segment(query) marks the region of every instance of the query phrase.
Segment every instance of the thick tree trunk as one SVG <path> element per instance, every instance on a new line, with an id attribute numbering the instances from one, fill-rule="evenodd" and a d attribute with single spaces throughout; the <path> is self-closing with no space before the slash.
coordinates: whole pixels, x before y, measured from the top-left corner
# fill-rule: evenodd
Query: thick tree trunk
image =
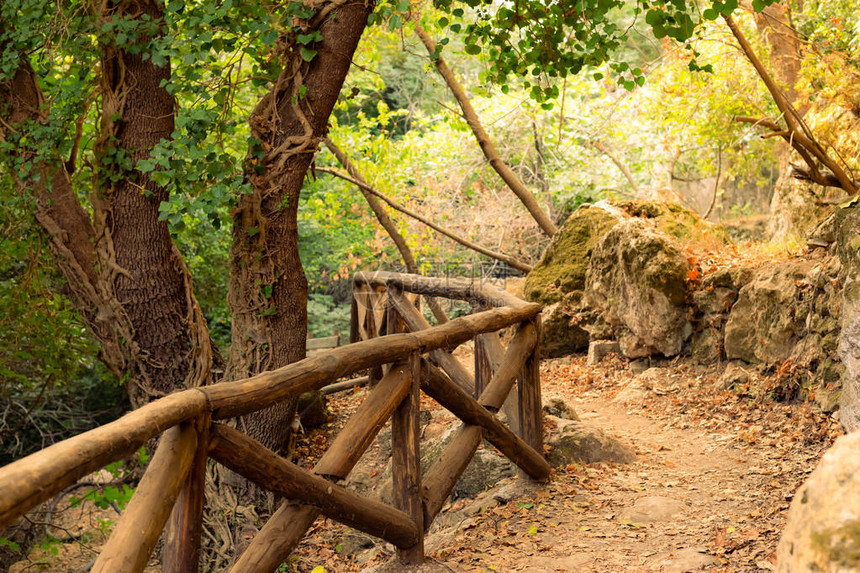
<path id="1" fill-rule="evenodd" d="M 274 87 L 258 104 L 250 118 L 252 133 L 260 142 L 260 149 L 251 149 L 246 164 L 246 174 L 254 192 L 240 196 L 234 219 L 231 277 L 228 301 L 232 316 L 232 341 L 227 377 L 235 379 L 304 359 L 307 327 L 307 282 L 299 256 L 297 218 L 299 198 L 304 179 L 318 145 L 328 130 L 328 120 L 350 66 L 352 58 L 374 3 L 352 0 L 341 5 L 323 3 L 317 15 L 307 22 L 308 29 L 319 29 L 324 39 L 311 47 L 318 52 L 309 63 L 304 60 L 294 42 L 287 45 L 279 55 L 283 63 L 283 69 Z M 295 403 L 285 403 L 244 418 L 243 427 L 254 438 L 276 451 L 284 446 L 295 408 Z"/>
<path id="2" fill-rule="evenodd" d="M 148 174 L 135 170 L 113 171 L 118 159 L 125 154 L 135 163 L 148 157 L 153 147 L 163 139 L 169 139 L 174 129 L 175 101 L 161 84 L 170 78 L 170 66 L 159 67 L 142 57 L 150 39 L 143 37 L 138 42 L 143 49 L 136 54 L 107 44 L 102 61 L 102 112 L 101 133 L 96 152 L 100 167 L 98 174 L 101 196 L 93 199 L 97 245 L 102 261 L 103 291 L 118 307 L 120 331 L 131 374 L 129 392 L 135 406 L 179 388 L 198 386 L 209 380 L 213 356 L 206 323 L 192 292 L 190 276 L 172 240 L 166 223 L 158 220 L 160 202 L 168 200 L 168 191 L 154 182 Z M 156 23 L 163 18 L 162 6 L 155 0 L 136 0 L 118 4 L 102 17 L 148 17 Z M 119 175 L 111 182 L 110 175 Z"/>

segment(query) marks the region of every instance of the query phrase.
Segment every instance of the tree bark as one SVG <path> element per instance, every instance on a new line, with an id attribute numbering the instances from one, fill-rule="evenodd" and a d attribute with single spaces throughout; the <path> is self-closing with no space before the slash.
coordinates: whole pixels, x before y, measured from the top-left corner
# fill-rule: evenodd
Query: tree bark
<path id="1" fill-rule="evenodd" d="M 153 147 L 163 139 L 170 139 L 174 128 L 175 100 L 161 84 L 169 81 L 170 66 L 159 67 L 143 57 L 151 38 L 141 37 L 136 41 L 140 50 L 126 50 L 105 44 L 101 67 L 102 118 L 100 138 L 96 145 L 98 196 L 93 198 L 94 226 L 100 258 L 103 296 L 117 307 L 118 327 L 131 376 L 128 389 L 134 407 L 169 393 L 178 387 L 195 387 L 210 381 L 213 356 L 206 322 L 192 292 L 190 276 L 171 238 L 166 222 L 159 221 L 159 204 L 169 198 L 168 190 L 154 182 L 148 173 L 116 166 L 124 154 L 134 162 L 148 158 Z M 154 23 L 163 20 L 163 8 L 156 0 L 133 0 L 108 7 L 102 18 L 150 18 Z"/>
<path id="2" fill-rule="evenodd" d="M 473 132 L 485 156 L 492 167 L 500 176 L 512 191 L 517 196 L 546 235 L 551 237 L 557 232 L 558 228 L 540 206 L 533 195 L 499 155 L 492 142 L 482 125 L 464 90 L 443 58 L 436 51 L 436 43 L 420 25 L 416 24 L 415 32 L 425 46 L 435 66 L 444 79 L 461 108 L 465 119 Z"/>
<path id="3" fill-rule="evenodd" d="M 228 301 L 232 317 L 232 341 L 226 379 L 238 379 L 263 371 L 277 368 L 304 358 L 307 326 L 307 282 L 299 256 L 297 215 L 299 198 L 304 179 L 319 143 L 326 135 L 330 115 L 350 66 L 352 58 L 374 3 L 353 0 L 343 4 L 321 3 L 318 14 L 306 23 L 308 29 L 318 29 L 324 38 L 310 47 L 318 52 L 309 63 L 303 59 L 295 42 L 288 43 L 277 56 L 284 64 L 274 87 L 257 105 L 250 117 L 252 135 L 259 141 L 259 149 L 251 149 L 246 160 L 246 175 L 253 193 L 241 195 L 233 215 L 234 225 L 230 283 Z M 253 437 L 276 452 L 285 444 L 295 407 L 293 400 L 244 418 L 244 428 Z"/>

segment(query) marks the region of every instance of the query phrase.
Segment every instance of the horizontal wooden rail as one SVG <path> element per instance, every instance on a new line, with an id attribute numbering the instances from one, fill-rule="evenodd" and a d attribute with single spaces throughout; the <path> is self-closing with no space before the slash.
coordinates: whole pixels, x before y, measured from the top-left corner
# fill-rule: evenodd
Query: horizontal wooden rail
<path id="1" fill-rule="evenodd" d="M 396 362 L 405 359 L 414 351 L 426 352 L 458 345 L 482 333 L 498 330 L 529 319 L 540 313 L 542 307 L 536 304 L 525 303 L 517 308 L 505 307 L 459 318 L 425 331 L 392 335 L 364 341 L 334 349 L 325 354 L 311 357 L 289 365 L 242 381 L 221 383 L 201 389 L 210 400 L 213 419 L 232 418 L 265 408 L 290 396 L 321 388 L 331 381 L 380 364 Z"/>
<path id="2" fill-rule="evenodd" d="M 198 388 L 172 394 L 133 411 L 113 422 L 58 443 L 0 468 L 0 530 L 37 505 L 51 498 L 86 475 L 99 470 L 108 464 L 131 455 L 149 440 L 176 424 L 200 415 L 208 409 L 205 395 Z"/>
<path id="3" fill-rule="evenodd" d="M 436 296 L 474 302 L 490 307 L 501 307 L 506 306 L 514 308 L 530 304 L 511 294 L 482 281 L 472 281 L 460 278 L 434 278 L 411 274 L 394 273 L 382 271 L 373 272 L 359 272 L 354 275 L 354 284 L 359 285 L 365 284 L 375 287 L 386 287 L 393 285 L 404 291 L 429 296 Z"/>

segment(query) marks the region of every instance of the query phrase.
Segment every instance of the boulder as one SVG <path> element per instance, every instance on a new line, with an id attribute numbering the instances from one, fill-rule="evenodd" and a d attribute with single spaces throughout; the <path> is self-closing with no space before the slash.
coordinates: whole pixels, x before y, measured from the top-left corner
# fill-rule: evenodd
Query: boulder
<path id="1" fill-rule="evenodd" d="M 611 353 L 620 353 L 620 347 L 617 341 L 607 340 L 595 340 L 589 343 L 586 365 L 591 366 L 597 365 L 606 356 Z"/>
<path id="2" fill-rule="evenodd" d="M 568 404 L 563 399 L 557 398 L 546 398 L 544 401 L 543 410 L 546 414 L 566 420 L 571 420 L 578 421 L 579 418 L 574 408 Z"/>
<path id="3" fill-rule="evenodd" d="M 687 320 L 688 313 L 685 303 L 688 292 L 689 265 L 676 241 L 654 230 L 653 225 L 641 219 L 631 219 L 617 224 L 599 242 L 593 252 L 587 273 L 583 306 L 598 310 L 614 332 L 624 355 L 630 358 L 636 358 L 654 355 L 674 356 L 680 353 L 684 343 L 692 333 L 692 327 Z"/>
<path id="4" fill-rule="evenodd" d="M 795 494 L 788 513 L 786 525 L 779 543 L 777 553 L 777 571 L 785 573 L 808 572 L 822 572 L 843 573 L 860 572 L 860 454 L 860 433 L 853 433 L 839 438 L 834 445 L 822 458 L 817 468 Z"/>
<path id="5" fill-rule="evenodd" d="M 630 448 L 596 428 L 589 426 L 577 421 L 566 421 L 559 419 L 555 419 L 560 430 L 549 436 L 547 442 L 551 447 L 548 458 L 551 465 L 555 467 L 564 467 L 572 463 L 586 464 L 599 462 L 630 463 L 636 459 L 636 455 Z"/>
<path id="6" fill-rule="evenodd" d="M 547 305 L 560 302 L 564 294 L 583 290 L 585 283 L 585 279 L 592 251 L 599 240 L 614 226 L 619 222 L 619 215 L 612 213 L 610 208 L 593 205 L 582 205 L 568 218 L 553 238 L 540 260 L 526 278 L 524 294 L 527 300 Z"/>
<path id="7" fill-rule="evenodd" d="M 740 290 L 737 301 L 732 308 L 725 330 L 724 342 L 726 357 L 730 360 L 739 359 L 749 363 L 774 364 L 786 360 L 791 354 L 798 337 L 798 326 L 795 320 L 795 311 L 803 282 L 814 266 L 812 261 L 797 260 L 775 265 L 764 266 L 756 270 L 753 279 Z"/>
<path id="8" fill-rule="evenodd" d="M 856 206 L 849 209 L 842 209 L 837 212 L 837 250 L 845 278 L 841 296 L 841 306 L 840 310 L 841 332 L 839 337 L 838 354 L 845 368 L 840 399 L 840 421 L 849 432 L 860 428 L 860 226 L 860 209 Z"/>
<path id="9" fill-rule="evenodd" d="M 573 324 L 573 319 L 576 314 L 576 309 L 581 298 L 581 291 L 565 294 L 561 301 L 545 307 L 542 314 L 541 337 L 541 354 L 549 358 L 554 358 L 567 355 L 587 348 L 589 339 L 589 333 L 577 324 Z"/>

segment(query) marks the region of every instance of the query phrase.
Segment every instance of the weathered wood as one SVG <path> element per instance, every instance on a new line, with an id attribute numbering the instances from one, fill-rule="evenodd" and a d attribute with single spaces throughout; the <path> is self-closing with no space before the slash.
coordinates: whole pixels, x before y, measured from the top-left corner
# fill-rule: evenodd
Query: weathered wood
<path id="1" fill-rule="evenodd" d="M 131 455 L 148 440 L 180 422 L 199 416 L 207 407 L 206 397 L 197 388 L 172 394 L 129 413 L 113 422 L 58 443 L 0 468 L 0 530 L 37 505 L 51 498 L 86 475 L 102 468 L 108 464 Z"/>
<path id="2" fill-rule="evenodd" d="M 395 368 L 379 383 L 362 403 L 314 468 L 314 472 L 322 476 L 346 477 L 372 442 L 374 438 L 398 405 L 409 392 L 411 387 L 411 378 L 403 376 L 406 372 L 406 368 Z M 274 571 L 284 562 L 320 513 L 317 507 L 288 502 L 281 505 L 251 542 L 245 552 L 241 555 L 230 573 L 257 573 Z"/>
<path id="3" fill-rule="evenodd" d="M 539 452 L 543 452 L 543 416 L 539 368 L 540 364 L 539 346 L 535 346 L 534 350 L 525 362 L 522 375 L 518 386 L 520 405 L 521 436 L 526 443 Z M 538 316 L 534 320 L 534 329 L 537 336 L 539 336 L 540 326 L 540 320 Z"/>
<path id="4" fill-rule="evenodd" d="M 308 338 L 306 341 L 306 350 L 315 350 L 336 348 L 340 346 L 340 338 L 339 334 L 327 337 L 315 338 Z"/>
<path id="5" fill-rule="evenodd" d="M 346 390 L 365 385 L 369 383 L 369 376 L 362 376 L 328 385 L 321 388 L 320 391 L 323 395 L 327 395 L 337 393 Z"/>
<path id="6" fill-rule="evenodd" d="M 535 450 L 503 424 L 485 407 L 451 381 L 437 368 L 430 366 L 429 371 L 422 384 L 422 389 L 431 397 L 467 424 L 480 426 L 484 431 L 484 437 L 504 455 L 516 464 L 531 477 L 538 480 L 545 480 L 551 471 L 551 467 L 540 452 Z"/>
<path id="7" fill-rule="evenodd" d="M 210 456 L 230 469 L 262 487 L 293 499 L 317 506 L 327 516 L 349 526 L 386 540 L 401 548 L 413 547 L 421 539 L 421 533 L 415 521 L 408 514 L 379 502 L 367 499 L 321 477 L 301 469 L 239 431 L 222 424 L 213 424 L 211 428 L 212 441 L 210 447 Z"/>
<path id="8" fill-rule="evenodd" d="M 439 457 L 428 470 L 423 478 L 422 489 L 422 497 L 424 509 L 424 530 L 428 530 L 434 518 L 441 510 L 455 485 L 475 454 L 482 441 L 483 431 L 481 427 L 472 425 L 462 424 L 457 430 L 449 443 L 442 451 Z"/>
<path id="9" fill-rule="evenodd" d="M 486 354 L 493 374 L 501 367 L 505 353 L 505 349 L 500 339 L 498 332 L 491 332 L 479 335 L 476 339 L 476 343 L 482 346 Z M 508 396 L 504 403 L 502 408 L 507 418 L 508 425 L 513 431 L 519 435 L 519 407 L 518 394 L 514 392 L 509 392 Z"/>
<path id="10" fill-rule="evenodd" d="M 185 422 L 164 432 L 154 455 L 136 491 L 119 520 L 115 529 L 91 569 L 92 573 L 130 573 L 143 571 L 156 544 L 193 463 L 198 442 L 198 433 L 192 422 Z"/>
<path id="11" fill-rule="evenodd" d="M 429 351 L 462 343 L 481 333 L 500 329 L 536 316 L 542 307 L 535 304 L 528 304 L 518 308 L 499 308 L 476 315 L 465 316 L 425 331 L 392 335 L 337 348 L 323 355 L 313 356 L 273 371 L 266 372 L 242 381 L 221 383 L 197 389 L 209 397 L 213 420 L 239 416 L 264 408 L 287 397 L 320 388 L 332 380 L 344 377 L 377 364 L 394 362 L 405 359 L 416 349 Z"/>
<path id="12" fill-rule="evenodd" d="M 361 340 L 361 334 L 359 328 L 359 308 L 356 297 L 359 295 L 356 287 L 353 287 L 353 292 L 351 297 L 350 326 L 349 343 L 352 344 Z"/>
<path id="13" fill-rule="evenodd" d="M 481 343 L 479 335 L 474 341 L 474 378 L 475 388 L 473 394 L 475 398 L 479 397 L 489 382 L 493 374 L 493 368 L 490 362 L 488 353 L 485 344 Z"/>
<path id="14" fill-rule="evenodd" d="M 394 505 L 412 518 L 420 530 L 422 528 L 423 514 L 421 494 L 420 440 L 419 431 L 421 362 L 420 356 L 416 351 L 410 359 L 411 377 L 410 392 L 395 411 L 392 420 L 392 460 L 393 494 Z M 420 535 L 417 543 L 412 546 L 398 549 L 398 560 L 405 565 L 414 565 L 424 563 L 423 535 Z"/>
<path id="15" fill-rule="evenodd" d="M 505 401 L 513 385 L 524 366 L 528 357 L 532 354 L 537 345 L 537 335 L 533 325 L 527 323 L 519 327 L 510 343 L 501 364 L 479 400 L 482 405 L 494 412 L 498 410 Z"/>
<path id="16" fill-rule="evenodd" d="M 443 279 L 404 273 L 395 273 L 384 271 L 356 272 L 353 278 L 354 284 L 358 285 L 365 284 L 379 287 L 383 286 L 396 285 L 404 291 L 423 295 L 436 296 L 461 300 L 474 304 L 479 304 L 490 307 L 510 306 L 517 307 L 530 304 L 512 294 L 497 288 L 485 282 L 459 278 L 453 278 L 447 277 Z"/>
<path id="17" fill-rule="evenodd" d="M 210 422 L 208 412 L 192 421 L 197 435 L 197 445 L 191 467 L 185 482 L 175 503 L 165 530 L 164 547 L 162 554 L 162 573 L 198 573 L 205 499 L 205 488 L 209 438 L 208 433 Z"/>
<path id="18" fill-rule="evenodd" d="M 458 359 L 445 349 L 437 349 L 429 352 L 430 361 L 443 369 L 453 380 L 463 388 L 472 392 L 475 386 L 473 378 Z M 400 317 L 413 333 L 432 328 L 425 318 L 403 297 L 396 291 L 391 291 L 389 297 L 391 304 L 398 312 Z"/>
<path id="19" fill-rule="evenodd" d="M 390 371 L 374 388 L 337 436 L 314 469 L 315 474 L 336 479 L 344 479 L 370 445 L 378 432 L 384 425 L 396 408 L 409 394 L 411 386 L 411 373 L 407 363 L 397 363 Z"/>
<path id="20" fill-rule="evenodd" d="M 422 489 L 422 497 L 424 501 L 425 517 L 424 525 L 426 529 L 441 509 L 455 484 L 473 456 L 484 434 L 483 427 L 464 424 L 457 432 L 440 457 L 426 474 Z M 501 368 L 497 371 L 478 401 L 485 409 L 495 412 L 500 408 L 511 389 L 524 359 L 519 359 L 525 349 L 534 344 L 537 339 L 537 333 L 532 325 L 523 325 L 510 344 Z M 535 459 L 535 468 L 540 476 L 543 472 Z M 542 448 L 532 448 L 538 453 L 542 452 Z M 527 445 L 532 445 L 524 440 Z"/>

